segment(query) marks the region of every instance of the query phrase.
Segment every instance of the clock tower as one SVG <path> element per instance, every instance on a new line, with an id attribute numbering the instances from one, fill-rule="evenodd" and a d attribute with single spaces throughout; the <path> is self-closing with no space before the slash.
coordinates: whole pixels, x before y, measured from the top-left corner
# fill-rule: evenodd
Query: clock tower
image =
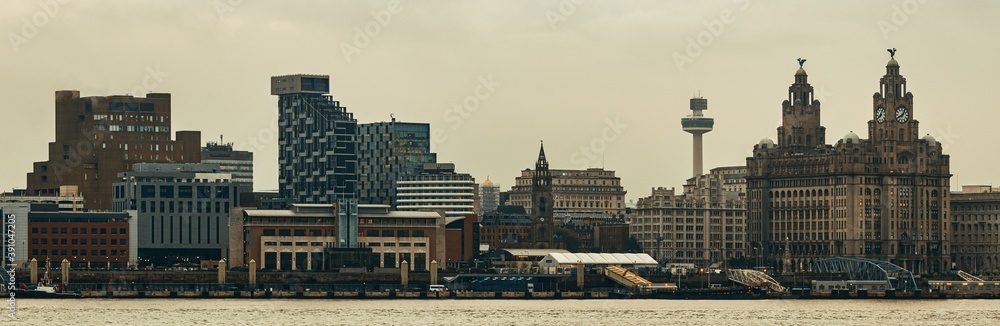
<path id="1" fill-rule="evenodd" d="M 533 248 L 542 249 L 549 249 L 554 248 L 554 233 L 553 208 L 552 179 L 542 143 L 532 178 L 532 190 L 531 195 L 532 199 L 531 220 L 532 225 L 531 238 Z"/>
<path id="2" fill-rule="evenodd" d="M 894 59 L 895 49 L 888 49 L 891 57 L 886 67 L 886 73 L 880 80 L 880 90 L 873 95 L 873 118 L 869 123 L 869 138 L 876 141 L 905 142 L 918 140 L 918 123 L 914 118 L 912 93 L 908 92 L 906 86 L 906 80 L 899 72 L 899 63 Z"/>

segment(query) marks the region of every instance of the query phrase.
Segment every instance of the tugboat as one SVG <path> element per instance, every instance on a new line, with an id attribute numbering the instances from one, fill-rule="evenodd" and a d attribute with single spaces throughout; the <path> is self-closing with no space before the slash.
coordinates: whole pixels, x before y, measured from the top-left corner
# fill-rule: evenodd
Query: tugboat
<path id="1" fill-rule="evenodd" d="M 18 289 L 13 290 L 14 296 L 17 298 L 77 298 L 81 295 L 77 293 L 65 293 L 65 288 L 63 284 L 53 284 L 53 280 L 49 275 L 48 263 L 46 263 L 46 271 L 39 283 L 35 285 L 30 285 L 20 284 Z"/>

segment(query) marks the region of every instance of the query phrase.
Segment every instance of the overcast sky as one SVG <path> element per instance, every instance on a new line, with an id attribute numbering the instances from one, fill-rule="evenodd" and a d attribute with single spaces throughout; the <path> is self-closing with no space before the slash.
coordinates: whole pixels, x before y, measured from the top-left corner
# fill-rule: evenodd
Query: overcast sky
<path id="1" fill-rule="evenodd" d="M 298 73 L 329 74 L 333 95 L 363 123 L 389 120 L 392 113 L 400 121 L 428 122 L 437 134 L 432 150 L 481 182 L 488 176 L 507 190 L 521 169 L 532 167 L 542 139 L 552 168 L 604 167 L 618 172 L 630 200 L 649 195 L 651 186 L 680 187 L 691 172 L 691 136 L 680 129 L 680 119 L 690 113 L 687 100 L 698 92 L 710 102 L 707 116 L 716 118 L 715 130 L 705 136 L 705 168 L 743 164 L 760 138 L 774 138 L 780 122 L 780 108 L 801 56 L 822 105 L 822 118 L 831 144 L 851 130 L 864 137 L 873 112 L 871 99 L 889 57 L 885 49 L 893 47 L 916 103 L 912 115 L 921 122 L 921 134 L 932 133 L 952 157 L 953 184 L 1000 184 L 997 137 L 1000 39 L 1000 2 L 988 1 L 467 1 L 69 1 L 4 1 L 0 15 L 0 30 L 8 41 L 0 46 L 0 104 L 3 126 L 0 186 L 23 189 L 32 162 L 47 159 L 46 144 L 54 139 L 54 91 L 77 89 L 85 96 L 154 92 L 172 92 L 173 130 L 202 130 L 203 141 L 217 140 L 221 133 L 241 149 L 255 152 L 255 189 L 277 189 L 276 97 L 269 95 L 269 76 Z"/>

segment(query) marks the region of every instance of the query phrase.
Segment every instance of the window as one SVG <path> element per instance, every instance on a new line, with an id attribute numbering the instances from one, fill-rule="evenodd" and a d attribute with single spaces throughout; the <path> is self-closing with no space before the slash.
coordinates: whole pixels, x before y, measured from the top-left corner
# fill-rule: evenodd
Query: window
<path id="1" fill-rule="evenodd" d="M 229 198 L 229 187 L 225 186 L 217 186 L 216 189 L 216 197 L 214 198 Z"/>
<path id="2" fill-rule="evenodd" d="M 151 185 L 142 185 L 144 186 L 140 186 L 140 197 L 143 198 L 155 198 L 155 186 Z"/>
<path id="3" fill-rule="evenodd" d="M 192 198 L 192 186 L 179 186 L 178 189 L 178 198 Z"/>
<path id="4" fill-rule="evenodd" d="M 174 198 L 174 186 L 160 186 L 160 198 Z"/>
<path id="5" fill-rule="evenodd" d="M 211 198 L 211 187 L 209 186 L 198 186 L 197 189 L 198 194 L 197 198 Z"/>

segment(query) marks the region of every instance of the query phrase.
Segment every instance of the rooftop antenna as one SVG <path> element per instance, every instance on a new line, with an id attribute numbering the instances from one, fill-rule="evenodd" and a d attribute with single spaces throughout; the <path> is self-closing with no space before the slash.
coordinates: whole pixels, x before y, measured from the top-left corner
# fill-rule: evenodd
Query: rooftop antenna
<path id="1" fill-rule="evenodd" d="M 392 113 L 390 113 L 391 121 L 394 122 L 397 120 L 394 118 L 394 114 Z"/>

